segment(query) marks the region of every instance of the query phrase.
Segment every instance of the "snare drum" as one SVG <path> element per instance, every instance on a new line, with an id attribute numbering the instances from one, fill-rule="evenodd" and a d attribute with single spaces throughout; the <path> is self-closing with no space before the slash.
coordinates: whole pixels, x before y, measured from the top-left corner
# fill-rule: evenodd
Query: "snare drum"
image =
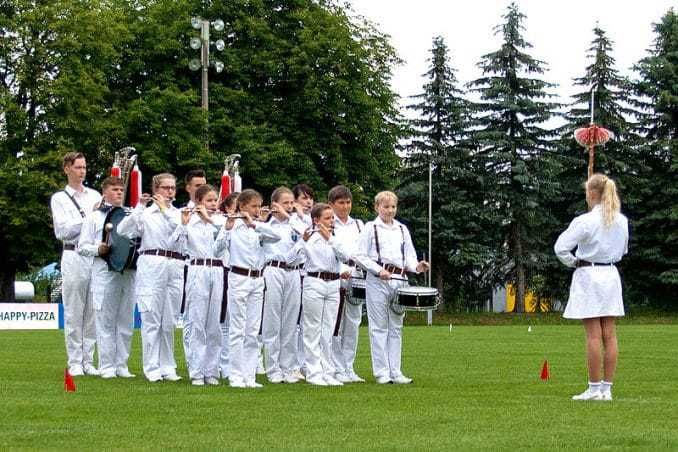
<path id="1" fill-rule="evenodd" d="M 349 303 L 355 305 L 359 305 L 363 303 L 366 299 L 366 280 L 353 278 L 351 281 L 352 286 L 350 292 L 348 299 Z"/>
<path id="2" fill-rule="evenodd" d="M 416 311 L 436 310 L 440 302 L 439 294 L 437 288 L 414 286 L 406 286 L 398 289 L 395 300 L 390 304 L 392 311 L 397 314 L 402 314 L 405 310 Z"/>

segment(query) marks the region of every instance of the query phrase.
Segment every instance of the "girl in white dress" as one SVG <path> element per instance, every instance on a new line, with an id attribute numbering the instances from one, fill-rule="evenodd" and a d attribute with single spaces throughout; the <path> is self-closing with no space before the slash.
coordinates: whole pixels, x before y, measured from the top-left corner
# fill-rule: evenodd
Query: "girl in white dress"
<path id="1" fill-rule="evenodd" d="M 586 201 L 591 211 L 575 218 L 557 240 L 554 247 L 558 259 L 564 264 L 575 269 L 573 274 L 568 303 L 564 313 L 565 318 L 582 319 L 586 332 L 589 387 L 584 393 L 574 396 L 573 400 L 612 400 L 611 389 L 617 361 L 617 341 L 615 327 L 615 317 L 624 316 L 621 282 L 615 263 L 619 262 L 628 249 L 628 220 L 620 211 L 620 202 L 614 181 L 602 174 L 593 174 L 586 183 Z M 603 366 L 603 380 L 600 379 L 601 359 Z M 601 350 L 601 344 L 604 349 L 604 356 Z M 571 252 L 576 247 L 576 254 Z"/>

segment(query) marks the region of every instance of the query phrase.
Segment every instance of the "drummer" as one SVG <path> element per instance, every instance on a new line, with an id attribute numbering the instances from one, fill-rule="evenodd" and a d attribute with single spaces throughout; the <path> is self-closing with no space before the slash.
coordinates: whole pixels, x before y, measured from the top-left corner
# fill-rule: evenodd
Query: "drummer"
<path id="1" fill-rule="evenodd" d="M 109 270 L 107 262 L 103 258 L 111 251 L 107 241 L 108 234 L 104 230 L 108 214 L 114 208 L 122 206 L 125 191 L 123 181 L 117 177 L 107 177 L 102 184 L 103 201 L 98 209 L 88 214 L 82 227 L 77 249 L 82 256 L 94 257 L 92 272 L 91 296 L 95 312 L 95 316 L 100 376 L 105 379 L 118 377 L 129 378 L 136 376 L 129 372 L 128 363 L 134 328 L 134 304 L 133 289 L 136 270 L 126 269 L 121 272 Z"/>
<path id="2" fill-rule="evenodd" d="M 408 228 L 395 219 L 398 199 L 392 191 L 382 191 L 375 196 L 375 206 L 378 216 L 375 220 L 367 223 L 361 234 L 359 249 L 354 258 L 367 271 L 366 290 L 366 298 L 373 374 L 378 384 L 410 384 L 413 380 L 405 376 L 401 370 L 402 330 L 404 315 L 395 314 L 388 306 L 394 301 L 399 288 L 407 285 L 407 272 L 423 272 L 430 267 L 426 261 L 417 261 L 416 254 Z"/>
<path id="3" fill-rule="evenodd" d="M 353 277 L 363 278 L 356 267 L 356 263 L 352 259 L 344 263 L 349 266 L 342 275 L 339 310 L 332 342 L 332 353 L 336 371 L 335 378 L 343 383 L 358 382 L 366 381 L 356 374 L 353 367 L 356 355 L 360 325 L 362 317 L 362 304 L 354 304 L 347 302 L 347 296 L 350 292 Z M 339 185 L 332 188 L 328 194 L 328 201 L 335 215 L 334 232 L 336 238 L 352 257 L 357 251 L 361 233 L 364 228 L 363 222 L 350 216 L 352 205 L 352 192 L 345 186 Z"/>

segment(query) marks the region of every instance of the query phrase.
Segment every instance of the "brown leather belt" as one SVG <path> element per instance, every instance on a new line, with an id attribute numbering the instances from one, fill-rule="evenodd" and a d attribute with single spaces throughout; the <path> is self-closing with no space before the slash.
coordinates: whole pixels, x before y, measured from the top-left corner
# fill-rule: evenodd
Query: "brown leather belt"
<path id="1" fill-rule="evenodd" d="M 178 252 L 160 249 L 152 249 L 148 250 L 145 250 L 140 253 L 142 255 L 149 255 L 165 257 L 171 258 L 179 260 L 185 260 L 185 256 Z"/>
<path id="2" fill-rule="evenodd" d="M 406 272 L 405 270 L 391 264 L 385 264 L 381 262 L 377 261 L 377 264 L 383 267 L 383 269 L 392 274 L 397 274 L 403 276 L 405 276 Z"/>
<path id="3" fill-rule="evenodd" d="M 317 278 L 321 279 L 325 281 L 332 281 L 337 280 L 341 277 L 339 273 L 325 272 L 308 272 L 305 276 Z"/>
<path id="4" fill-rule="evenodd" d="M 262 276 L 263 276 L 263 270 L 254 270 L 233 266 L 231 266 L 230 269 L 231 272 L 242 276 L 245 276 L 253 278 L 258 278 Z"/>
<path id="5" fill-rule="evenodd" d="M 220 259 L 205 259 L 200 258 L 196 259 L 192 259 L 190 262 L 191 265 L 203 266 L 219 267 L 223 267 L 223 261 Z"/>
<path id="6" fill-rule="evenodd" d="M 66 251 L 66 250 L 70 251 L 74 251 L 76 250 L 76 246 L 73 244 L 64 244 L 63 246 L 63 250 Z"/>
<path id="7" fill-rule="evenodd" d="M 300 265 L 294 266 L 290 266 L 286 263 L 281 261 L 273 260 L 269 262 L 268 261 L 267 266 L 274 267 L 282 269 L 289 271 L 297 270 L 303 267 Z"/>
<path id="8" fill-rule="evenodd" d="M 576 264 L 576 268 L 586 267 L 605 266 L 612 266 L 615 264 L 613 263 L 597 263 L 591 262 L 584 260 L 577 260 Z"/>

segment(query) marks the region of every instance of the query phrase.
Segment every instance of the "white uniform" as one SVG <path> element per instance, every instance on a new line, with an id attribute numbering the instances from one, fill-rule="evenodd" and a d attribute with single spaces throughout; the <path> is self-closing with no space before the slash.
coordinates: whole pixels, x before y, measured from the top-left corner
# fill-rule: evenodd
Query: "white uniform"
<path id="1" fill-rule="evenodd" d="M 63 242 L 64 249 L 61 260 L 62 290 L 64 313 L 64 331 L 68 365 L 72 369 L 92 365 L 96 338 L 94 313 L 89 291 L 93 258 L 80 255 L 75 250 L 86 214 L 92 211 L 94 207 L 101 199 L 101 195 L 95 190 L 86 187 L 81 193 L 67 185 L 64 191 L 57 192 L 51 198 L 51 206 L 55 235 L 57 239 Z"/>
<path id="2" fill-rule="evenodd" d="M 109 270 L 108 265 L 98 254 L 98 248 L 103 238 L 104 223 L 110 206 L 89 213 L 83 225 L 78 244 L 78 253 L 83 256 L 94 258 L 92 269 L 91 295 L 95 312 L 97 341 L 98 345 L 99 373 L 103 378 L 111 378 L 117 375 L 125 375 L 129 373 L 128 364 L 134 328 L 134 290 L 135 270 L 127 269 L 122 272 Z"/>
<path id="3" fill-rule="evenodd" d="M 174 354 L 175 309 L 179 304 L 182 296 L 184 259 L 180 250 L 173 249 L 170 239 L 175 229 L 180 223 L 180 211 L 172 206 L 162 212 L 155 203 L 146 208 L 139 203 L 131 214 L 119 223 L 117 231 L 120 235 L 130 238 L 141 237 L 140 254 L 137 264 L 137 272 L 135 288 L 135 295 L 142 322 L 143 367 L 145 376 L 151 381 L 158 381 L 163 378 L 173 379 L 176 375 L 176 365 Z"/>
<path id="4" fill-rule="evenodd" d="M 190 326 L 187 321 L 186 304 L 186 284 L 188 280 L 188 274 L 189 262 L 186 260 L 182 269 L 184 279 L 183 281 L 182 296 L 179 300 L 179 305 L 174 313 L 176 313 L 177 325 L 181 324 L 182 332 L 182 340 L 186 365 L 186 369 L 190 369 L 191 350 L 189 344 Z M 195 208 L 196 204 L 190 199 L 184 208 L 191 209 Z M 181 250 L 183 254 L 186 250 Z"/>
<path id="5" fill-rule="evenodd" d="M 217 235 L 225 219 L 221 214 L 210 217 L 215 224 L 205 222 L 197 215 L 191 215 L 188 225 L 179 225 L 172 236 L 172 241 L 178 249 L 185 249 L 189 257 L 189 265 L 186 283 L 186 300 L 184 324 L 188 326 L 188 347 L 190 351 L 189 374 L 191 379 L 219 378 L 219 359 L 221 351 L 221 334 L 219 322 L 223 292 L 223 262 L 216 257 L 214 243 Z"/>
<path id="6" fill-rule="evenodd" d="M 303 265 L 300 271 L 301 287 L 301 292 L 302 296 L 300 298 L 302 299 L 298 316 L 297 335 L 297 363 L 295 367 L 296 371 L 306 370 L 305 367 L 304 344 L 303 339 L 303 324 L 302 320 L 303 302 L 303 283 L 305 272 Z M 309 214 L 304 214 L 302 220 L 308 229 L 313 227 L 312 219 Z"/>
<path id="7" fill-rule="evenodd" d="M 303 255 L 294 251 L 294 247 L 300 240 L 306 226 L 295 213 L 289 220 L 280 221 L 272 216 L 268 223 L 281 237 L 281 241 L 264 243 L 264 251 L 267 261 L 265 276 L 266 286 L 263 315 L 262 328 L 266 374 L 270 380 L 280 380 L 294 372 L 297 356 L 297 347 L 296 336 L 301 298 L 301 284 L 299 267 L 303 262 Z"/>
<path id="8" fill-rule="evenodd" d="M 596 205 L 591 211 L 575 218 L 568 227 L 559 237 L 554 246 L 555 253 L 560 261 L 569 267 L 576 267 L 577 260 L 598 264 L 613 264 L 620 261 L 628 251 L 628 219 L 620 213 L 609 228 L 604 226 L 602 206 Z M 615 265 L 595 265 L 577 268 L 573 274 L 568 302 L 563 317 L 574 319 L 595 318 L 609 316 L 624 316 L 624 311 L 620 276 Z M 571 251 L 576 247 L 578 248 L 574 256 Z"/>
<path id="9" fill-rule="evenodd" d="M 228 250 L 224 250 L 221 255 L 221 259 L 223 264 L 223 290 L 221 302 L 220 313 L 221 345 L 221 350 L 219 360 L 219 367 L 222 378 L 226 379 L 229 375 L 229 324 L 227 304 L 228 277 L 230 258 Z"/>
<path id="10" fill-rule="evenodd" d="M 338 240 L 332 236 L 328 242 L 318 233 L 313 233 L 307 242 L 303 242 L 303 251 L 306 257 L 305 267 L 306 275 L 304 279 L 303 298 L 303 331 L 305 363 L 307 371 L 306 377 L 309 382 L 334 378 L 335 370 L 332 355 L 332 337 L 337 317 L 339 301 L 341 262 L 349 257 Z M 333 280 L 326 280 L 314 275 L 319 272 L 329 273 L 337 277 Z"/>
<path id="11" fill-rule="evenodd" d="M 357 350 L 359 331 L 362 318 L 362 304 L 356 305 L 348 302 L 345 294 L 343 303 L 340 299 L 340 309 L 337 319 L 337 323 L 332 341 L 334 365 L 338 374 L 351 378 L 355 373 L 353 368 Z M 353 261 L 353 255 L 357 254 L 361 231 L 365 228 L 363 222 L 349 217 L 344 224 L 337 216 L 335 220 L 334 231 L 336 238 L 342 245 Z M 355 265 L 344 268 L 352 273 L 352 278 L 341 281 L 341 287 L 346 295 L 351 291 L 353 277 L 357 276 Z"/>
<path id="12" fill-rule="evenodd" d="M 390 302 L 395 298 L 398 288 L 408 285 L 407 281 L 396 279 L 385 281 L 379 279 L 379 272 L 387 265 L 395 266 L 408 272 L 415 272 L 418 262 L 409 231 L 406 227 L 396 220 L 390 225 L 384 223 L 378 216 L 374 221 L 367 223 L 361 235 L 359 254 L 354 257 L 368 273 L 366 283 L 366 297 L 373 375 L 377 378 L 395 379 L 403 376 L 401 370 L 402 328 L 404 315 L 395 314 L 389 307 Z M 392 278 L 406 278 L 405 276 L 394 274 Z"/>
<path id="13" fill-rule="evenodd" d="M 221 229 L 215 244 L 215 254 L 220 255 L 227 249 L 229 253 L 231 266 L 228 278 L 229 353 L 230 364 L 229 369 L 229 385 L 239 387 L 255 385 L 256 370 L 258 358 L 258 343 L 257 336 L 261 325 L 263 298 L 265 284 L 262 272 L 265 264 L 265 256 L 263 252 L 263 242 L 280 240 L 280 236 L 269 226 L 257 221 L 252 229 L 241 219 L 237 219 L 231 230 Z M 258 272 L 253 276 L 237 274 L 238 269 Z"/>

